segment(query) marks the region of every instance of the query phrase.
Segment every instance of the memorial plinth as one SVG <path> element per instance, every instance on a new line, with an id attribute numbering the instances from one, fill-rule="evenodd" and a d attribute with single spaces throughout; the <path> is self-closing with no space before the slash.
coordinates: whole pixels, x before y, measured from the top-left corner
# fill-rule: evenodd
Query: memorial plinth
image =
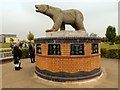
<path id="1" fill-rule="evenodd" d="M 87 79 L 95 77 L 100 75 L 102 71 L 101 72 L 100 58 L 101 60 L 100 53 L 100 46 L 101 38 L 97 37 L 88 37 L 87 34 L 88 33 L 76 31 L 60 31 L 58 32 L 48 32 L 46 33 L 46 37 L 42 38 L 37 38 L 35 39 L 36 47 L 36 64 L 35 71 L 37 75 L 41 77 L 49 80 L 65 82 L 63 81 L 73 81 Z"/>
<path id="2" fill-rule="evenodd" d="M 88 33 L 87 35 L 86 31 L 59 31 L 55 32 L 48 32 L 46 33 L 46 37 L 88 37 Z"/>

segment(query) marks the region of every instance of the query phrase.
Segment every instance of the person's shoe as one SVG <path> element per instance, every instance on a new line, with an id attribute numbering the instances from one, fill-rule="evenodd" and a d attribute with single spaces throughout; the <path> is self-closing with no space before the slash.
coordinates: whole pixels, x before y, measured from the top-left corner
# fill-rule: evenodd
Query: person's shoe
<path id="1" fill-rule="evenodd" d="M 22 67 L 19 68 L 22 69 Z"/>
<path id="2" fill-rule="evenodd" d="M 32 62 L 35 63 L 35 61 Z"/>
<path id="3" fill-rule="evenodd" d="M 15 67 L 15 71 L 19 71 L 21 69 L 19 67 Z"/>

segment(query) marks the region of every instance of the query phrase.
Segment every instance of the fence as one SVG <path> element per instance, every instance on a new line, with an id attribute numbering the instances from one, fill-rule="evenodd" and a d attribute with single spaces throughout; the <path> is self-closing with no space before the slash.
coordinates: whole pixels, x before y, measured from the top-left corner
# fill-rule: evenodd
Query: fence
<path id="1" fill-rule="evenodd" d="M 1 48 L 0 51 L 0 61 L 2 61 L 8 59 L 12 59 L 13 57 L 12 50 L 9 48 Z"/>

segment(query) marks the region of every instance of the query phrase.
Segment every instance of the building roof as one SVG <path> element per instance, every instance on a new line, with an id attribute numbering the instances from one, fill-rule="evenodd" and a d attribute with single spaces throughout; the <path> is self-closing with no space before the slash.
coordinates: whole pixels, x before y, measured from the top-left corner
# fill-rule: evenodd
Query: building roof
<path id="1" fill-rule="evenodd" d="M 16 34 L 0 34 L 0 36 L 11 37 L 16 37 Z"/>

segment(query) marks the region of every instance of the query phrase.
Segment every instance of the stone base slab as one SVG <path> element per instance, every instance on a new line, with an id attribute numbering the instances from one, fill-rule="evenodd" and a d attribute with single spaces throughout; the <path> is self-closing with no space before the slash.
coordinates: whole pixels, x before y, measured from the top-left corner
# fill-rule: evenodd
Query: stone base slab
<path id="1" fill-rule="evenodd" d="M 88 37 L 88 33 L 85 31 L 59 31 L 55 32 L 46 32 L 46 37 Z"/>

